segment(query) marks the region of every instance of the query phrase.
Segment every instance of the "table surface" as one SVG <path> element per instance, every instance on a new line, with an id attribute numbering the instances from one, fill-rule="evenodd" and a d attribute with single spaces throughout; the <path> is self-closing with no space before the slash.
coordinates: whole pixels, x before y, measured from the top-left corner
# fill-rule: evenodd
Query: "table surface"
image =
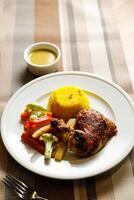
<path id="1" fill-rule="evenodd" d="M 0 98 L 0 110 L 1 114 L 7 102 L 12 95 L 17 90 L 23 85 L 36 78 L 28 71 L 23 59 L 23 51 L 30 43 L 41 41 L 48 41 L 54 43 L 59 46 L 62 52 L 62 58 L 59 67 L 59 71 L 80 71 L 91 72 L 113 81 L 118 84 L 133 98 L 134 74 L 134 64 L 133 60 L 134 44 L 134 3 L 130 0 L 70 0 L 4 0 L 0 2 L 0 77 L 0 83 L 1 87 Z M 78 180 L 67 180 L 67 181 L 51 179 L 37 175 L 20 166 L 7 152 L 0 137 L 0 181 L 9 172 L 26 183 L 36 187 L 37 191 L 42 195 L 46 197 L 50 200 L 123 200 L 134 200 L 134 152 L 132 151 L 120 165 L 101 175 L 95 177 Z M 17 199 L 11 192 L 0 183 L 0 200 Z"/>

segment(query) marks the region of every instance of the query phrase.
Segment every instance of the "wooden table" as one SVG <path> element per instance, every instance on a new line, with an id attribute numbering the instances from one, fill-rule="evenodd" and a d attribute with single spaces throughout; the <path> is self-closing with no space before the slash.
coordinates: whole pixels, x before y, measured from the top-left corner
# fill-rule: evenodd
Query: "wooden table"
<path id="1" fill-rule="evenodd" d="M 61 49 L 62 53 L 62 57 L 58 71 L 84 71 L 96 74 L 113 81 L 118 84 L 133 98 L 134 74 L 134 63 L 133 59 L 134 45 L 134 2 L 131 0 L 76 0 L 25 0 L 1 0 L 0 3 L 0 74 L 0 84 L 1 88 L 0 97 L 0 108 L 1 114 L 7 102 L 13 93 L 23 85 L 36 78 L 28 71 L 23 59 L 23 51 L 30 43 L 41 41 L 48 41 L 57 44 Z M 120 165 L 101 175 L 94 177 L 85 179 L 64 181 L 51 179 L 37 175 L 20 166 L 7 152 L 0 138 L 0 180 L 8 173 L 10 173 L 28 184 L 36 187 L 38 192 L 50 200 L 134 200 L 134 180 L 133 176 L 134 170 L 134 154 L 133 150 Z M 16 197 L 0 183 L 0 200 L 16 199 Z"/>

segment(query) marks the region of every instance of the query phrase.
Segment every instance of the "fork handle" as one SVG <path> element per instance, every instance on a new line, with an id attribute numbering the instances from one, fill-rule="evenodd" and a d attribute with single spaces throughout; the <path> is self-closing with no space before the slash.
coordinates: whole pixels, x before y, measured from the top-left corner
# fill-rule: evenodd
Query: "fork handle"
<path id="1" fill-rule="evenodd" d="M 45 198 L 38 195 L 37 196 L 37 192 L 35 190 L 32 196 L 31 200 L 49 200 Z"/>
<path id="2" fill-rule="evenodd" d="M 33 199 L 36 200 L 48 200 L 48 199 L 41 197 L 37 195 L 36 194 L 36 198 Z"/>

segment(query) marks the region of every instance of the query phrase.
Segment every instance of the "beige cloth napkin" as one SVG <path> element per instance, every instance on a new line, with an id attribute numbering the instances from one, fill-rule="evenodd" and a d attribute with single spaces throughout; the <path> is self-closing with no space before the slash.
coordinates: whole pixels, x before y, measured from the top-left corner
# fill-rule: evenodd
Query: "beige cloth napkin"
<path id="1" fill-rule="evenodd" d="M 35 77 L 29 73 L 23 60 L 23 51 L 28 45 L 36 41 L 47 41 L 55 43 L 61 48 L 62 54 L 62 59 L 60 64 L 59 71 L 66 71 L 73 70 L 91 72 L 99 75 L 118 84 L 127 92 L 131 95 L 133 94 L 131 79 L 125 59 L 116 18 L 113 7 L 113 0 L 65 0 L 14 0 L 8 1 L 4 0 L 0 2 L 0 76 L 1 74 L 0 83 L 1 88 L 0 97 L 0 111 L 2 112 L 5 105 L 13 93 L 23 85 L 29 81 L 34 79 Z M 6 173 L 10 173 L 19 178 L 28 184 L 35 186 L 39 193 L 51 200 L 134 200 L 134 180 L 133 173 L 134 169 L 133 150 L 119 166 L 99 176 L 80 180 L 61 181 L 39 176 L 25 169 L 13 160 L 4 147 L 0 138 L 0 176 L 1 180 Z M 16 199 L 12 193 L 5 189 L 0 183 L 0 200 Z"/>

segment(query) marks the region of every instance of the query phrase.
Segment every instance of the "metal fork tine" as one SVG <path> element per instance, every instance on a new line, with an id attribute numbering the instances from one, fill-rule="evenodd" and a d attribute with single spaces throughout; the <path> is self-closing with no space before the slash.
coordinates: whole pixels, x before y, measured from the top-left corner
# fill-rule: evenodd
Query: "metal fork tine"
<path id="1" fill-rule="evenodd" d="M 13 188 L 17 190 L 15 191 L 17 191 L 23 195 L 25 195 L 23 194 L 27 191 L 23 188 L 20 187 L 22 186 L 20 186 L 13 181 L 6 177 L 5 176 L 4 180 L 11 185 L 12 185 Z"/>
<path id="2" fill-rule="evenodd" d="M 22 199 L 24 199 L 24 195 L 18 192 L 16 188 L 14 187 L 13 186 L 10 181 L 9 183 L 7 180 L 8 179 L 3 179 L 2 182 L 9 188 L 17 195 Z"/>
<path id="3" fill-rule="evenodd" d="M 21 181 L 17 179 L 11 175 L 10 176 L 9 174 L 5 176 L 10 179 L 10 180 L 15 182 L 15 183 L 19 185 L 25 189 L 28 189 L 28 186 L 24 183 Z"/>
<path id="4" fill-rule="evenodd" d="M 17 182 L 11 178 L 7 176 L 5 178 L 6 182 L 7 181 L 11 184 L 15 186 L 13 187 L 17 187 L 16 188 L 24 193 L 25 192 L 27 188 L 23 187 L 25 186 L 19 185 L 21 184 Z"/>

